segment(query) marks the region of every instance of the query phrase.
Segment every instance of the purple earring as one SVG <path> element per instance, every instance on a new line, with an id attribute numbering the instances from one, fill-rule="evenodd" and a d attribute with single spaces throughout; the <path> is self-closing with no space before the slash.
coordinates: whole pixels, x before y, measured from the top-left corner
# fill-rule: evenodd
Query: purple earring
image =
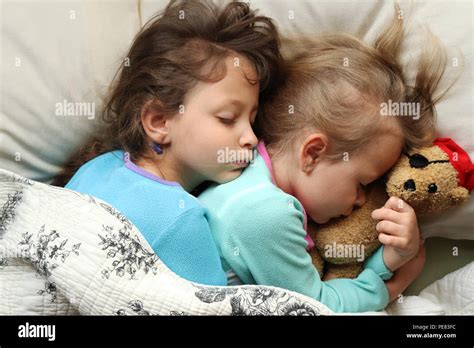
<path id="1" fill-rule="evenodd" d="M 150 146 L 154 152 L 156 152 L 158 154 L 162 154 L 163 152 L 163 150 L 160 144 L 155 143 L 151 143 L 153 144 L 150 144 Z"/>

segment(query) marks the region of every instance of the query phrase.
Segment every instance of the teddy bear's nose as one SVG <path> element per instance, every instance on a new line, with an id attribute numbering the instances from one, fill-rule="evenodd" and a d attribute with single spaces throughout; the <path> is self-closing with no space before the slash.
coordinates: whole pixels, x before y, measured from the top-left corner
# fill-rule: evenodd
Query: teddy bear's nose
<path id="1" fill-rule="evenodd" d="M 413 179 L 411 179 L 407 180 L 404 184 L 404 189 L 408 191 L 414 191 L 416 190 L 416 186 L 415 183 Z"/>

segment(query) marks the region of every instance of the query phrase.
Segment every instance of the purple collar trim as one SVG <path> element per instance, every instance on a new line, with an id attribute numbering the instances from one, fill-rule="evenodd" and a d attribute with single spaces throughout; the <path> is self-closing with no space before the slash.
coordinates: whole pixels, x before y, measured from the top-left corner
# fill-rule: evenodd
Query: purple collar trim
<path id="1" fill-rule="evenodd" d="M 124 152 L 123 157 L 125 167 L 136 173 L 154 181 L 156 181 L 165 185 L 178 187 L 182 187 L 179 183 L 165 180 L 139 167 L 133 163 L 130 159 L 130 155 L 128 152 Z"/>

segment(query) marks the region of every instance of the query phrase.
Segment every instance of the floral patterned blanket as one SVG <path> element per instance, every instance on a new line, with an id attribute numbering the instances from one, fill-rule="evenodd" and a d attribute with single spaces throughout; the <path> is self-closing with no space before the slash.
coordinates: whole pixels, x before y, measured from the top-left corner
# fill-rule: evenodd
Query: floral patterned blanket
<path id="1" fill-rule="evenodd" d="M 8 171 L 0 169 L 0 299 L 0 315 L 268 315 L 323 315 L 332 314 L 331 310 L 319 302 L 300 294 L 274 287 L 256 286 L 216 287 L 200 285 L 184 280 L 168 269 L 151 248 L 134 225 L 116 209 L 97 198 L 30 180 Z"/>

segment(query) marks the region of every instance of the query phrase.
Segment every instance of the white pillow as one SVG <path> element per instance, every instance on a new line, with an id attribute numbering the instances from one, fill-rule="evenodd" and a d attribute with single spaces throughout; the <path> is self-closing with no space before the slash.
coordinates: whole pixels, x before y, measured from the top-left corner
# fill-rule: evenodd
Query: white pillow
<path id="1" fill-rule="evenodd" d="M 4 168 L 38 181 L 49 183 L 60 170 L 61 165 L 81 142 L 97 127 L 101 100 L 116 69 L 125 55 L 135 34 L 150 16 L 165 6 L 166 0 L 83 1 L 61 3 L 48 1 L 28 2 L 4 2 L 1 9 L 9 16 L 3 16 L 1 36 L 2 58 L 0 77 L 0 168 Z M 413 77 L 416 58 L 422 46 L 424 36 L 419 24 L 428 24 L 431 29 L 447 46 L 451 60 L 464 55 L 464 72 L 443 101 L 438 104 L 438 124 L 440 135 L 451 137 L 474 158 L 472 92 L 472 2 L 421 1 L 414 3 L 401 1 L 405 16 L 410 18 L 404 50 L 402 57 L 408 68 L 409 76 Z M 341 2 L 252 0 L 250 4 L 262 14 L 274 17 L 283 34 L 293 36 L 303 33 L 316 33 L 324 31 L 340 31 L 356 33 L 371 43 L 395 14 L 392 1 L 345 1 Z M 474 239 L 472 217 L 474 213 L 474 202 L 472 198 L 465 206 L 421 226 L 426 236 L 439 236 L 458 239 Z M 85 103 L 89 107 L 95 103 L 95 118 L 84 116 L 56 116 L 56 109 L 63 101 Z M 450 67 L 447 71 L 447 81 L 457 74 L 458 68 Z"/>
<path id="2" fill-rule="evenodd" d="M 101 99 L 111 79 L 127 50 L 134 35 L 139 29 L 138 7 L 135 1 L 80 1 L 62 2 L 38 1 L 2 2 L 3 14 L 1 36 L 2 59 L 0 81 L 1 108 L 0 113 L 0 168 L 4 168 L 38 181 L 49 182 L 60 171 L 60 167 L 74 150 L 98 125 Z M 68 116 L 56 107 L 65 101 L 75 103 L 86 103 L 87 107 L 95 106 L 95 117 L 90 113 L 78 111 L 84 116 Z"/>

